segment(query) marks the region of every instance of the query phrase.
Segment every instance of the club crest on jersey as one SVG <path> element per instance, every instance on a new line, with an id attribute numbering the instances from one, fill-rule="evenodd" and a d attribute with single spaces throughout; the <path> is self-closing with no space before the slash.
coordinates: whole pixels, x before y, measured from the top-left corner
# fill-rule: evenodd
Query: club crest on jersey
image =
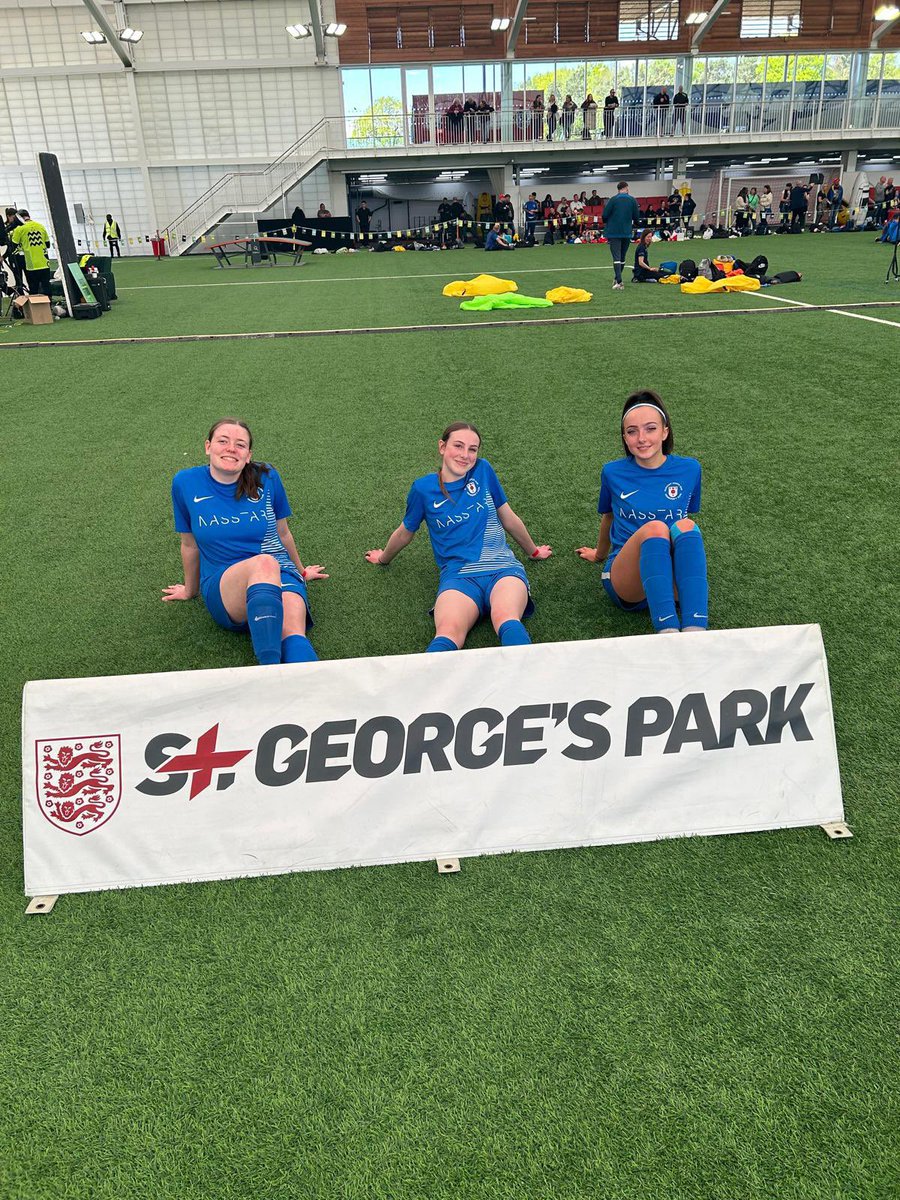
<path id="1" fill-rule="evenodd" d="M 56 827 L 77 836 L 83 836 L 99 828 L 109 820 L 117 809 L 121 795 L 121 752 L 119 735 L 103 735 L 95 737 L 41 739 L 35 742 L 37 803 L 45 818 Z"/>
<path id="2" fill-rule="evenodd" d="M 474 479 L 470 479 L 465 486 L 465 491 L 471 496 L 476 495 L 479 489 L 477 482 Z"/>
<path id="3" fill-rule="evenodd" d="M 681 497 L 683 490 L 682 485 L 677 482 L 672 482 L 665 486 L 665 495 L 668 500 L 673 501 Z"/>

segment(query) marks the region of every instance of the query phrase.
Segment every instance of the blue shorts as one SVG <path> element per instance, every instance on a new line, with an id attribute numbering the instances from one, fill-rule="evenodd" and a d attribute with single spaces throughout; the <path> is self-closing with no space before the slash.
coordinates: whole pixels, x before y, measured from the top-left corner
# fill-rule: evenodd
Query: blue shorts
<path id="1" fill-rule="evenodd" d="M 442 572 L 438 590 L 438 597 L 444 592 L 452 590 L 461 592 L 473 600 L 478 607 L 481 618 L 490 614 L 490 596 L 494 587 L 501 579 L 509 577 L 520 579 L 528 589 L 528 579 L 523 567 L 518 562 L 493 572 L 474 574 L 463 574 L 449 570 Z M 530 617 L 534 611 L 535 606 L 529 592 L 523 618 Z"/>
<path id="2" fill-rule="evenodd" d="M 221 598 L 220 583 L 222 576 L 227 568 L 223 568 L 205 580 L 201 588 L 201 595 L 207 609 L 217 624 L 228 630 L 238 632 L 247 632 L 249 627 L 246 621 L 234 622 L 229 615 Z M 311 629 L 314 623 L 311 615 L 306 585 L 299 573 L 293 568 L 281 567 L 281 586 L 283 592 L 291 592 L 301 595 L 307 611 L 306 627 Z"/>
<path id="3" fill-rule="evenodd" d="M 649 606 L 646 599 L 633 603 L 627 603 L 618 596 L 611 581 L 611 568 L 617 552 L 608 556 L 601 569 L 601 580 L 606 593 L 614 604 L 625 611 L 634 612 L 646 610 Z"/>

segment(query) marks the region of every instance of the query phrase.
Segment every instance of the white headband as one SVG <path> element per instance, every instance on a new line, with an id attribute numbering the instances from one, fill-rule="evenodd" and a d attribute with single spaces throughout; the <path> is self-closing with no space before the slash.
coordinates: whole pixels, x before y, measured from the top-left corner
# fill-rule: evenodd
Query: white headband
<path id="1" fill-rule="evenodd" d="M 623 424 L 629 413 L 640 407 L 651 407 L 660 413 L 664 423 L 668 426 L 668 419 L 666 413 L 658 406 L 649 402 L 640 402 L 642 403 L 637 403 L 628 408 L 623 415 L 622 420 Z"/>

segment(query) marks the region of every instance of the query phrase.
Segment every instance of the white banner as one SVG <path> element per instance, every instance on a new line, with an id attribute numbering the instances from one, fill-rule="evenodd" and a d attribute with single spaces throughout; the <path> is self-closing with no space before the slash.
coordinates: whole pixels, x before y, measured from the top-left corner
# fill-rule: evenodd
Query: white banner
<path id="1" fill-rule="evenodd" d="M 268 667 L 31 682 L 25 688 L 23 723 L 23 813 L 26 895 L 48 894 L 472 855 L 805 826 L 844 819 L 825 654 L 818 625 L 627 638 Z"/>

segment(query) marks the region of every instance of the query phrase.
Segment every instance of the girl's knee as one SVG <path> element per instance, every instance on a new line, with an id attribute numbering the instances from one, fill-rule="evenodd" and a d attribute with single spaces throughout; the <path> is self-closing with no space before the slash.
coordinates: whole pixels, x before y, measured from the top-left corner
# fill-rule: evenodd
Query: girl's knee
<path id="1" fill-rule="evenodd" d="M 653 520 L 640 527 L 640 531 L 643 535 L 643 539 L 656 537 L 669 539 L 670 533 L 669 528 L 662 520 Z"/>
<path id="2" fill-rule="evenodd" d="M 685 518 L 675 522 L 675 527 L 682 532 L 688 532 L 698 527 L 695 522 L 689 518 Z"/>
<path id="3" fill-rule="evenodd" d="M 271 554 L 259 554 L 250 559 L 250 573 L 253 578 L 277 583 L 281 583 L 281 566 L 277 559 Z"/>
<path id="4" fill-rule="evenodd" d="M 445 637 L 451 640 L 460 648 L 464 643 L 468 630 L 458 623 L 443 621 L 435 624 L 435 634 L 439 637 Z"/>

